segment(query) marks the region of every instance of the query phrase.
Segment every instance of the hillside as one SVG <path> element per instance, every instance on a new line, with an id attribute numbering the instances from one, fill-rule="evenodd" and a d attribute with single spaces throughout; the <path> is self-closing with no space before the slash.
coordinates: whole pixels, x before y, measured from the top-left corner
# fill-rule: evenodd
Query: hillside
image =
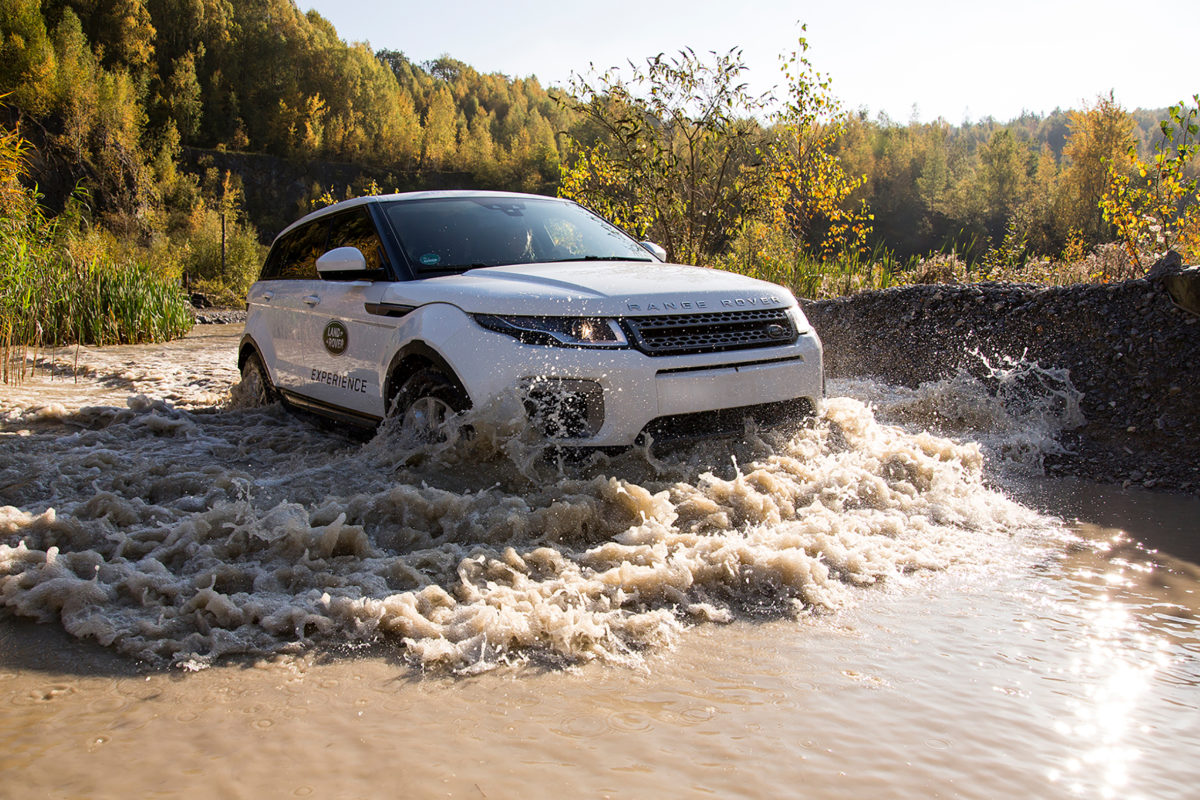
<path id="1" fill-rule="evenodd" d="M 536 79 L 481 73 L 449 55 L 418 65 L 396 50 L 377 51 L 341 40 L 335 26 L 315 12 L 302 13 L 291 0 L 231 4 L 217 0 L 12 0 L 0 6 L 0 92 L 7 92 L 8 117 L 36 147 L 30 175 L 52 209 L 61 209 L 76 186 L 85 187 L 94 216 L 118 234 L 179 236 L 200 210 L 237 204 L 245 187 L 244 219 L 263 241 L 325 193 L 336 199 L 361 191 L 457 186 L 556 193 L 562 165 L 576 158 L 596 133 Z M 1162 110 L 1125 112 L 1113 98 L 1099 98 L 1091 107 L 1005 121 L 899 123 L 863 112 L 846 115 L 836 149 L 848 173 L 865 178 L 854 198 L 875 210 L 875 226 L 869 244 L 907 256 L 952 248 L 978 258 L 1016 222 L 1031 252 L 1058 256 L 1072 230 L 1080 230 L 1092 245 L 1106 237 L 1089 191 L 1102 160 L 1134 142 L 1145 151 L 1155 142 Z M 1100 129 L 1116 135 L 1105 150 L 1088 151 L 1078 139 Z M 286 162 L 282 177 L 254 155 Z M 218 151 L 248 155 L 233 160 L 205 155 Z"/>

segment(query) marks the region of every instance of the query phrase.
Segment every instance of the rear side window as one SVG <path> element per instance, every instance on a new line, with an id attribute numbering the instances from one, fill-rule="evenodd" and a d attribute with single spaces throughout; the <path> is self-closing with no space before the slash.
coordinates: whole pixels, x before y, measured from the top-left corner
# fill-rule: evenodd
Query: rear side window
<path id="1" fill-rule="evenodd" d="M 321 219 L 290 232 L 276 242 L 267 258 L 260 280 L 318 280 L 319 276 L 316 267 L 316 259 L 325 252 L 325 244 L 328 227 L 327 220 Z"/>

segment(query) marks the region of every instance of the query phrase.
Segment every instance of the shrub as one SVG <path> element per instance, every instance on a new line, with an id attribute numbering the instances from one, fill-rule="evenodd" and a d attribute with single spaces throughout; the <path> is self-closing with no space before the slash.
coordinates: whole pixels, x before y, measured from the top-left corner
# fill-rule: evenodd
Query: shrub
<path id="1" fill-rule="evenodd" d="M 1142 162 L 1133 146 L 1128 151 L 1136 173 L 1133 177 L 1110 165 L 1107 188 L 1099 204 L 1105 218 L 1115 226 L 1130 258 L 1144 269 L 1170 249 L 1177 250 L 1188 263 L 1200 258 L 1200 189 L 1197 178 L 1190 175 L 1189 165 L 1200 150 L 1200 123 L 1196 120 L 1200 112 L 1200 94 L 1193 96 L 1194 109 L 1180 103 L 1168 109 L 1169 118 L 1160 123 L 1161 137 L 1150 162 Z"/>
<path id="2" fill-rule="evenodd" d="M 726 252 L 712 261 L 711 266 L 787 286 L 799 297 L 818 299 L 853 293 L 864 290 L 886 288 L 895 282 L 895 275 L 901 268 L 889 252 L 881 250 L 868 254 L 852 251 L 827 260 L 815 254 L 790 230 L 759 222 L 754 222 L 745 226 Z"/>
<path id="3" fill-rule="evenodd" d="M 166 261 L 174 273 L 181 276 L 189 287 L 215 295 L 223 302 L 242 303 L 247 290 L 256 278 L 265 255 L 265 248 L 259 244 L 255 230 L 237 218 L 227 219 L 223 231 L 219 211 L 201 205 L 192 212 L 187 228 L 175 234 L 167 242 L 168 252 Z"/>

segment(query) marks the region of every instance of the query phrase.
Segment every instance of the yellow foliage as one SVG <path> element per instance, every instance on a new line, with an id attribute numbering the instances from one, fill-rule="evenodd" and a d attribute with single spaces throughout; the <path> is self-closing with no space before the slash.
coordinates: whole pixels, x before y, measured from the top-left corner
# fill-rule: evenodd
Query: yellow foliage
<path id="1" fill-rule="evenodd" d="M 1131 166 L 1128 154 L 1136 144 L 1133 134 L 1133 118 L 1110 96 L 1098 98 L 1095 106 L 1068 113 L 1069 134 L 1064 146 L 1065 164 L 1057 197 L 1059 218 L 1066 220 L 1068 225 L 1081 231 L 1089 242 L 1095 243 L 1111 240 L 1111 229 L 1106 224 L 1099 205 L 1108 185 L 1110 172 L 1129 173 Z"/>
<path id="2" fill-rule="evenodd" d="M 6 216 L 12 214 L 18 207 L 24 205 L 26 194 L 19 181 L 25 172 L 25 142 L 16 131 L 0 125 L 0 213 Z M 1 99 L 8 95 L 0 95 Z"/>
<path id="3" fill-rule="evenodd" d="M 1088 250 L 1086 237 L 1081 229 L 1077 227 L 1073 227 L 1068 230 L 1067 239 L 1061 257 L 1062 262 L 1070 264 L 1076 263 L 1081 261 L 1087 256 Z"/>
<path id="4" fill-rule="evenodd" d="M 1130 175 L 1110 165 L 1107 187 L 1100 202 L 1105 219 L 1114 225 L 1130 257 L 1143 268 L 1172 248 L 1180 253 L 1186 263 L 1200 261 L 1200 189 L 1196 178 L 1187 176 L 1187 167 L 1198 151 L 1197 136 L 1200 129 L 1196 122 L 1200 107 L 1200 94 L 1193 97 L 1196 107 L 1188 109 L 1182 103 L 1169 109 L 1170 119 L 1160 123 L 1163 136 L 1150 162 L 1142 161 L 1132 146 L 1128 154 L 1136 174 Z"/>

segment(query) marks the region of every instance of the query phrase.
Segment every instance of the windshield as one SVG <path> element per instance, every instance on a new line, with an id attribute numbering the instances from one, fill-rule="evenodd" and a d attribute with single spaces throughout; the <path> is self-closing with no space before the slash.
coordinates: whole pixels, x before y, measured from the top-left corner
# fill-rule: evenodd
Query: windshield
<path id="1" fill-rule="evenodd" d="M 575 204 L 551 199 L 488 197 L 451 197 L 392 202 L 385 207 L 386 214 L 410 263 L 418 273 L 462 272 L 471 268 L 518 264 L 569 261 L 654 261 L 645 249 L 623 232 L 594 214 Z"/>

